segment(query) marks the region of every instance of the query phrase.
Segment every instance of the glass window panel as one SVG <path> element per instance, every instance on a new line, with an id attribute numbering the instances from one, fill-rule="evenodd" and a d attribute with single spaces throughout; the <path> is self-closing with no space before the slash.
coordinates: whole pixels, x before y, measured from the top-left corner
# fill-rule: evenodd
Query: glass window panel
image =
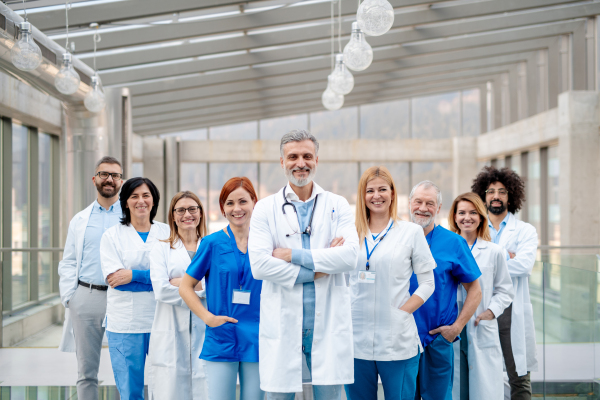
<path id="1" fill-rule="evenodd" d="M 360 106 L 360 137 L 364 139 L 403 139 L 410 138 L 410 134 L 409 125 L 410 121 L 409 110 L 409 100 L 405 99 L 396 101 L 364 105 Z"/>
<path id="2" fill-rule="evenodd" d="M 310 114 L 310 131 L 318 140 L 337 139 L 354 139 L 358 138 L 358 112 L 357 107 L 349 107 L 334 111 L 326 111 L 314 112 Z"/>
<path id="3" fill-rule="evenodd" d="M 512 154 L 511 169 L 517 173 L 517 174 L 521 175 L 521 153 L 514 153 L 516 154 Z"/>
<path id="4" fill-rule="evenodd" d="M 438 95 L 414 98 L 412 101 L 412 137 L 420 139 L 429 139 L 450 138 L 460 135 L 460 97 L 459 92 L 452 92 Z"/>
<path id="5" fill-rule="evenodd" d="M 51 159 L 51 138 L 49 134 L 39 133 L 38 137 L 39 147 L 39 165 L 38 163 L 39 179 L 38 218 L 38 246 L 44 248 L 51 247 L 51 228 L 50 224 L 51 220 L 51 187 L 52 179 L 51 174 L 52 170 Z M 38 257 L 39 296 L 43 296 L 52 292 L 52 253 L 48 252 L 39 252 Z"/>
<path id="6" fill-rule="evenodd" d="M 144 173 L 143 162 L 132 162 L 132 166 L 131 175 L 133 177 L 143 177 L 144 175 Z"/>
<path id="7" fill-rule="evenodd" d="M 230 178 L 244 176 L 249 178 L 256 190 L 258 187 L 258 163 L 210 163 L 209 170 L 209 183 L 208 207 L 209 217 L 208 215 L 209 232 L 215 232 L 227 226 L 227 220 L 222 216 L 219 205 L 219 198 L 222 187 Z"/>
<path id="8" fill-rule="evenodd" d="M 280 163 L 273 163 L 275 162 L 268 163 L 264 163 L 260 163 L 260 180 L 258 197 L 262 199 L 272 194 L 276 193 L 288 183 Z"/>
<path id="9" fill-rule="evenodd" d="M 198 129 L 179 132 L 159 135 L 162 138 L 173 136 L 178 137 L 180 140 L 185 141 L 203 140 L 207 140 L 208 135 L 208 131 L 205 127 L 201 129 Z"/>
<path id="10" fill-rule="evenodd" d="M 549 245 L 554 246 L 560 246 L 560 218 L 559 195 L 559 168 L 560 168 L 558 152 L 558 146 L 548 147 L 548 219 L 548 233 Z"/>
<path id="11" fill-rule="evenodd" d="M 496 168 L 500 169 L 505 167 L 505 158 L 500 158 L 496 160 Z"/>
<path id="12" fill-rule="evenodd" d="M 348 200 L 353 213 L 356 205 L 356 195 L 358 186 L 359 172 L 359 164 L 355 163 L 320 163 L 315 178 L 315 182 L 324 189 L 331 192 L 344 197 Z"/>
<path id="13" fill-rule="evenodd" d="M 408 197 L 411 189 L 410 184 L 410 163 L 407 162 L 383 163 L 361 162 L 360 164 L 361 168 L 361 175 L 369 168 L 373 166 L 385 166 L 391 172 L 396 188 L 398 200 L 398 214 L 401 219 L 406 221 L 410 221 Z"/>
<path id="14" fill-rule="evenodd" d="M 257 121 L 252 121 L 248 122 L 214 127 L 209 127 L 209 136 L 211 140 L 255 140 L 258 138 L 257 134 L 258 134 L 257 130 L 258 126 Z"/>
<path id="15" fill-rule="evenodd" d="M 28 155 L 28 128 L 14 123 L 12 127 L 12 243 L 12 248 L 24 248 L 28 247 Z M 28 301 L 29 297 L 28 272 L 29 266 L 28 253 L 24 252 L 12 252 L 12 297 L 13 307 L 17 306 Z"/>
<path id="16" fill-rule="evenodd" d="M 541 220 L 541 212 L 540 173 L 540 152 L 538 150 L 528 152 L 528 175 L 526 185 L 526 193 L 527 195 L 525 205 L 528 209 L 528 222 L 534 226 L 538 233 L 538 244 L 540 244 Z"/>
<path id="17" fill-rule="evenodd" d="M 414 162 L 412 165 L 412 184 L 415 185 L 424 180 L 429 180 L 436 184 L 440 189 L 442 194 L 442 208 L 436 219 L 436 223 L 448 228 L 448 219 L 449 209 L 453 201 L 453 191 L 452 162 Z"/>
<path id="18" fill-rule="evenodd" d="M 190 191 L 198 196 L 206 212 L 208 203 L 208 188 L 207 163 L 180 163 L 180 191 Z"/>
<path id="19" fill-rule="evenodd" d="M 480 109 L 480 89 L 474 89 L 472 90 L 467 90 L 462 92 L 462 136 L 479 136 L 481 128 Z"/>
<path id="20" fill-rule="evenodd" d="M 261 120 L 259 121 L 260 131 L 260 139 L 267 140 L 280 140 L 283 135 L 291 130 L 297 129 L 308 130 L 308 114 L 301 114 Z"/>

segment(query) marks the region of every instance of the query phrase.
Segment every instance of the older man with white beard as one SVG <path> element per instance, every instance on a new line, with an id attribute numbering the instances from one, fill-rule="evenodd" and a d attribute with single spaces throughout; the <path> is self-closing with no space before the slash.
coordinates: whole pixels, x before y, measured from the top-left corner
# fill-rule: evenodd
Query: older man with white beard
<path id="1" fill-rule="evenodd" d="M 453 342 L 459 340 L 458 336 L 479 305 L 482 295 L 478 279 L 481 273 L 465 239 L 435 223 L 435 217 L 441 211 L 442 197 L 440 189 L 431 181 L 422 181 L 413 187 L 409 197 L 411 217 L 412 221 L 422 227 L 432 254 L 437 265 L 434 271 L 435 291 L 428 301 L 413 313 L 424 350 L 421 355 L 417 380 L 416 400 L 452 400 L 454 360 Z M 457 304 L 457 290 L 460 283 L 466 289 L 467 295 L 462 310 L 459 315 Z M 412 274 L 409 292 L 411 296 L 418 287 L 417 277 Z"/>
<path id="2" fill-rule="evenodd" d="M 267 393 L 267 400 L 290 400 L 295 398 L 295 392 L 302 392 L 302 354 L 311 373 L 315 400 L 337 400 L 341 398 L 342 385 L 352 383 L 354 379 L 350 294 L 343 274 L 355 268 L 359 245 L 353 214 L 347 201 L 341 196 L 325 191 L 313 181 L 318 162 L 318 142 L 314 136 L 304 130 L 293 130 L 282 137 L 280 147 L 281 165 L 289 183 L 277 193 L 259 201 L 252 215 L 248 247 L 253 277 L 262 281 L 259 339 L 259 364 L 261 387 Z"/>

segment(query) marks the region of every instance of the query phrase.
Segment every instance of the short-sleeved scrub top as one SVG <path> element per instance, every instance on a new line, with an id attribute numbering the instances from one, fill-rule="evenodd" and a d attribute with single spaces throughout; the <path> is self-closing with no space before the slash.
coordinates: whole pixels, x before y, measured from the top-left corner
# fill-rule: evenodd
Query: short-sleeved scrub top
<path id="1" fill-rule="evenodd" d="M 232 362 L 258 362 L 258 341 L 260 310 L 260 298 L 262 281 L 253 279 L 248 253 L 241 253 L 238 248 L 233 246 L 228 235 L 221 230 L 203 238 L 196 254 L 187 270 L 187 274 L 198 280 L 205 278 L 206 290 L 207 309 L 214 315 L 228 316 L 237 319 L 237 323 L 226 323 L 216 328 L 206 327 L 205 337 L 200 359 L 211 361 Z M 250 304 L 234 304 L 232 300 L 234 290 L 240 290 L 240 283 L 243 291 L 250 291 Z M 234 251 L 238 252 L 243 265 L 242 282 L 239 277 L 238 265 Z"/>
<path id="2" fill-rule="evenodd" d="M 434 269 L 436 265 L 427 244 L 421 227 L 410 222 L 398 221 L 393 224 L 388 232 L 385 229 L 375 241 L 370 231 L 360 247 L 356 269 L 350 275 L 350 281 L 352 305 L 352 318 L 354 345 L 354 358 L 366 360 L 387 361 L 406 360 L 420 353 L 421 346 L 414 318 L 411 314 L 399 309 L 409 298 L 410 277 L 415 273 L 423 273 Z M 360 283 L 357 275 L 366 270 L 367 256 L 367 246 L 371 254 L 369 261 L 369 271 L 375 272 L 375 283 Z M 379 238 L 385 234 L 384 239 Z"/>
<path id="3" fill-rule="evenodd" d="M 425 237 L 437 266 L 434 272 L 435 290 L 431 297 L 413 314 L 415 318 L 421 341 L 425 348 L 440 334 L 430 335 L 429 331 L 442 326 L 453 324 L 458 316 L 457 291 L 459 283 L 471 283 L 480 277 L 481 273 L 465 239 L 458 235 L 438 225 Z M 410 290 L 411 296 L 418 287 L 417 277 L 413 275 L 410 281 Z M 455 341 L 460 339 L 456 337 Z"/>

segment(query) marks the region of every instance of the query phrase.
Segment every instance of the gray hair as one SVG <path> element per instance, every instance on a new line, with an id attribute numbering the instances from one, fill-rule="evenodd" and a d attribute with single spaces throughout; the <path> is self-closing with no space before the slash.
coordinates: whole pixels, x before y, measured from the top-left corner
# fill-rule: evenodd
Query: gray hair
<path id="1" fill-rule="evenodd" d="M 280 149 L 280 154 L 283 159 L 284 155 L 283 149 L 285 144 L 292 142 L 299 142 L 307 140 L 311 140 L 315 147 L 315 156 L 318 156 L 319 144 L 316 138 L 312 134 L 305 130 L 292 130 L 287 133 L 281 138 Z"/>
<path id="2" fill-rule="evenodd" d="M 424 186 L 424 189 L 434 188 L 437 196 L 437 206 L 440 206 L 442 203 L 442 195 L 441 191 L 438 186 L 431 181 L 427 180 L 424 180 L 415 185 L 412 189 L 409 196 L 409 202 L 411 201 L 413 197 L 415 192 L 419 187 Z"/>
<path id="3" fill-rule="evenodd" d="M 97 171 L 100 165 L 103 164 L 114 164 L 119 165 L 119 166 L 122 170 L 122 166 L 121 164 L 116 158 L 109 156 L 103 156 L 97 163 L 95 169 Z"/>

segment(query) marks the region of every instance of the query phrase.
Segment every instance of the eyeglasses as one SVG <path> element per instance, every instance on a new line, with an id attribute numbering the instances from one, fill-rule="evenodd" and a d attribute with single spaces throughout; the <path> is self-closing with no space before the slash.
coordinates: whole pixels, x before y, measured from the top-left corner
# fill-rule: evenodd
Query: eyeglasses
<path id="1" fill-rule="evenodd" d="M 177 208 L 173 210 L 177 215 L 184 215 L 187 210 L 190 214 L 195 214 L 199 212 L 200 207 L 198 206 L 192 206 L 187 208 L 183 207 Z"/>
<path id="2" fill-rule="evenodd" d="M 113 181 L 116 181 L 121 180 L 123 175 L 120 173 L 111 173 L 103 171 L 101 171 L 95 174 L 103 180 L 107 180 L 110 175 L 112 177 Z"/>
<path id="3" fill-rule="evenodd" d="M 505 189 L 498 189 L 496 192 L 496 189 L 489 189 L 485 191 L 485 193 L 493 196 L 494 195 L 498 192 L 498 195 L 501 196 L 506 196 L 508 193 L 509 192 Z"/>

